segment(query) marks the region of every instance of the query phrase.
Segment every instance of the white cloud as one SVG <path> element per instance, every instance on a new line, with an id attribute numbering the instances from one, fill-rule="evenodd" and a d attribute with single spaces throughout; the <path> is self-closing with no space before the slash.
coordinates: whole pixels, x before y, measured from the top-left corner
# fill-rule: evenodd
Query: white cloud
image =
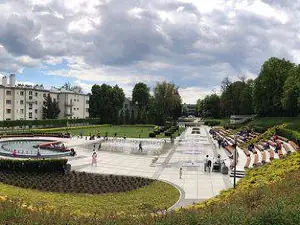
<path id="1" fill-rule="evenodd" d="M 181 87 L 181 92 L 185 101 L 192 102 L 207 93 L 220 84 L 221 80 L 226 76 L 236 79 L 238 75 L 245 75 L 250 78 L 255 78 L 259 72 L 262 63 L 271 56 L 282 57 L 299 62 L 300 47 L 299 42 L 300 27 L 298 23 L 300 16 L 299 8 L 296 1 L 240 0 L 165 0 L 141 1 L 129 0 L 125 1 L 117 0 L 77 0 L 71 1 L 57 0 L 0 1 L 0 70 L 2 74 L 13 72 L 22 72 L 24 68 L 34 68 L 41 69 L 44 74 L 67 77 L 83 85 L 86 91 L 92 83 L 119 84 L 127 94 L 131 96 L 131 90 L 135 82 L 144 82 L 153 87 L 156 83 L 164 80 L 172 81 Z"/>
<path id="2" fill-rule="evenodd" d="M 196 87 L 188 87 L 186 88 L 179 88 L 179 93 L 181 96 L 183 104 L 184 103 L 192 104 L 196 104 L 196 103 L 198 99 L 202 99 L 207 95 L 211 94 L 217 91 L 218 90 L 217 87 L 212 89 L 213 90 L 206 90 L 202 88 Z"/>

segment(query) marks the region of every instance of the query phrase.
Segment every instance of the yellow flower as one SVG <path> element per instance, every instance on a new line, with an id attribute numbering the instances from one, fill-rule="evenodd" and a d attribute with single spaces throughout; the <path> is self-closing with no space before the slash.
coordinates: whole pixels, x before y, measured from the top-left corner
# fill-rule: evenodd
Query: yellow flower
<path id="1" fill-rule="evenodd" d="M 6 201 L 7 200 L 7 196 L 0 196 L 0 200 L 2 201 Z"/>

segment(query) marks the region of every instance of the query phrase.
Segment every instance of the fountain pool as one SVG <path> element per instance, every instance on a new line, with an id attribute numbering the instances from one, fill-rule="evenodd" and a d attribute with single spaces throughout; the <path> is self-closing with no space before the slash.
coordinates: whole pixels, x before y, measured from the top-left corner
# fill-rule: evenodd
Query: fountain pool
<path id="1" fill-rule="evenodd" d="M 0 155 L 7 156 L 12 156 L 13 151 L 16 150 L 17 156 L 17 157 L 24 158 L 32 158 L 37 156 L 38 149 L 34 146 L 36 146 L 40 144 L 49 142 L 53 142 L 53 140 L 29 139 L 25 139 L 19 140 L 21 139 L 18 139 L 14 140 L 10 140 L 0 141 Z M 62 152 L 49 149 L 40 149 L 39 151 L 41 155 L 40 157 L 44 158 L 57 157 L 68 156 L 70 152 Z"/>

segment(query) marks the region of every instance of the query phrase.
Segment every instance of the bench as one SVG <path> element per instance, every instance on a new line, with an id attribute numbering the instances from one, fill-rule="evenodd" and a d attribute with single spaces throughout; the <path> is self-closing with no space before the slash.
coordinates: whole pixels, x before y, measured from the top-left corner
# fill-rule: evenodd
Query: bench
<path id="1" fill-rule="evenodd" d="M 268 151 L 270 156 L 270 161 L 274 160 L 274 154 L 275 156 L 274 150 L 270 148 Z"/>
<path id="2" fill-rule="evenodd" d="M 259 166 L 258 165 L 259 158 L 257 153 L 256 150 L 254 154 L 253 152 L 254 158 L 253 167 Z"/>
<path id="3" fill-rule="evenodd" d="M 249 156 L 246 157 L 246 162 L 244 168 L 246 168 L 244 169 L 249 168 L 251 161 L 251 157 Z"/>
<path id="4" fill-rule="evenodd" d="M 283 143 L 283 147 L 287 154 L 290 154 L 291 152 L 291 151 L 289 147 L 286 143 Z"/>
<path id="5" fill-rule="evenodd" d="M 289 144 L 293 147 L 295 151 L 298 151 L 299 150 L 299 146 L 294 142 L 292 141 L 288 141 Z"/>

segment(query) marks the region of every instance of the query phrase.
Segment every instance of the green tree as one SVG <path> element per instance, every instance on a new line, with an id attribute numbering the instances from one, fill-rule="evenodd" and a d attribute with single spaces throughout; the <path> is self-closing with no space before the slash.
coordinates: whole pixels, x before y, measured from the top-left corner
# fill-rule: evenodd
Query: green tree
<path id="1" fill-rule="evenodd" d="M 290 70 L 288 74 L 288 78 L 287 78 L 283 87 L 283 94 L 281 102 L 286 115 L 289 116 L 294 116 L 299 115 L 300 111 L 300 65 L 298 65 Z"/>
<path id="2" fill-rule="evenodd" d="M 157 124 L 162 125 L 166 122 L 167 119 L 174 119 L 180 116 L 182 111 L 181 98 L 178 91 L 178 87 L 177 87 L 172 83 L 163 82 L 157 84 L 154 90 L 154 101 L 155 121 Z"/>
<path id="3" fill-rule="evenodd" d="M 289 71 L 294 67 L 294 64 L 284 59 L 280 59 L 272 57 L 263 64 L 259 75 L 255 81 L 253 93 L 254 105 L 255 112 L 262 116 L 283 116 L 283 111 L 282 103 L 283 87 L 285 82 L 288 76 Z"/>
<path id="4" fill-rule="evenodd" d="M 214 94 L 211 95 L 207 95 L 204 99 L 199 101 L 198 104 L 200 105 L 199 108 L 200 111 L 199 112 L 202 118 L 220 118 L 221 109 L 220 104 L 220 98 L 218 95 Z"/>
<path id="5" fill-rule="evenodd" d="M 146 123 L 145 116 L 144 114 L 149 103 L 150 93 L 150 88 L 145 84 L 140 82 L 140 83 L 135 84 L 135 85 L 132 92 L 132 105 L 137 105 L 137 115 L 136 122 L 139 123 Z"/>
<path id="6" fill-rule="evenodd" d="M 130 119 L 130 124 L 135 124 L 136 122 L 135 114 L 133 109 L 131 110 Z"/>
<path id="7" fill-rule="evenodd" d="M 58 116 L 60 112 L 59 106 L 57 101 L 55 99 L 53 100 L 50 95 L 49 93 L 44 99 L 43 108 L 43 119 L 56 119 Z"/>
<path id="8" fill-rule="evenodd" d="M 130 124 L 130 112 L 128 108 L 126 108 L 125 111 L 125 124 Z"/>
<path id="9" fill-rule="evenodd" d="M 231 115 L 241 114 L 240 113 L 240 107 L 241 101 L 240 97 L 242 92 L 246 86 L 246 85 L 244 81 L 237 81 L 232 83 L 228 78 L 225 78 L 222 84 L 222 88 L 221 101 L 222 114 L 227 117 Z"/>
<path id="10" fill-rule="evenodd" d="M 251 79 L 249 79 L 246 83 L 246 84 L 240 94 L 240 96 L 239 101 L 240 99 L 239 110 L 240 114 L 245 115 L 249 115 L 254 113 L 253 104 L 253 93 L 254 81 Z"/>
<path id="11" fill-rule="evenodd" d="M 90 97 L 90 107 L 89 111 L 90 113 L 90 117 L 99 117 L 102 124 L 103 123 L 111 123 L 113 124 L 118 122 L 119 114 L 119 113 L 123 106 L 125 96 L 123 90 L 116 85 L 117 86 L 111 87 L 110 85 L 102 84 L 101 86 L 97 85 L 93 85 L 92 89 L 92 93 Z"/>
<path id="12" fill-rule="evenodd" d="M 125 117 L 123 109 L 122 109 L 119 116 L 119 123 L 121 124 L 125 124 Z"/>

